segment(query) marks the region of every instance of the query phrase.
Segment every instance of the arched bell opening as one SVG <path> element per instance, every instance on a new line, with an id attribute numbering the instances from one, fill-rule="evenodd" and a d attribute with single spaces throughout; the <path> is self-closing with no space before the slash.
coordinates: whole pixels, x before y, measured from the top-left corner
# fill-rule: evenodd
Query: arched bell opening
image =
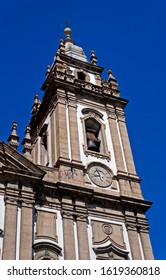
<path id="1" fill-rule="evenodd" d="M 100 129 L 101 131 L 101 126 L 99 122 L 92 118 L 89 118 L 85 120 L 85 127 L 86 131 L 87 145 L 88 150 L 94 151 L 96 152 L 100 152 L 101 144 L 101 134 Z"/>

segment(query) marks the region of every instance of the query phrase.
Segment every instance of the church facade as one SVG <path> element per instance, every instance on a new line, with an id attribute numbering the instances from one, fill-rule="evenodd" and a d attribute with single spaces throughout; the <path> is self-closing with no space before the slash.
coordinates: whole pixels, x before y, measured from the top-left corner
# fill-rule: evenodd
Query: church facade
<path id="1" fill-rule="evenodd" d="M 22 142 L 23 148 L 23 155 L 17 151 L 19 137 L 17 133 L 17 123 L 13 122 L 11 134 L 8 139 L 9 143 L 0 142 L 0 259 L 7 260 L 85 260 L 129 260 L 154 259 L 149 235 L 149 226 L 145 213 L 151 207 L 151 203 L 145 200 L 141 191 L 140 180 L 136 172 L 127 131 L 124 111 L 127 101 L 121 97 L 116 80 L 109 69 L 107 81 L 101 78 L 103 68 L 97 65 L 97 59 L 93 50 L 89 62 L 82 48 L 76 45 L 71 38 L 71 28 L 65 27 L 66 40 L 61 40 L 52 65 L 47 67 L 46 77 L 42 87 L 44 93 L 42 101 L 35 95 L 30 123 L 26 128 L 25 137 Z"/>

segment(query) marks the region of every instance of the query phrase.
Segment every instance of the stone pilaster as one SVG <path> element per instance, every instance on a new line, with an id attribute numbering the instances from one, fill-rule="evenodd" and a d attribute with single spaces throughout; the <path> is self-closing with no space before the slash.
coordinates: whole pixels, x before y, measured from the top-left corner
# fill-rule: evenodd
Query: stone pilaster
<path id="1" fill-rule="evenodd" d="M 143 251 L 145 260 L 153 260 L 154 258 L 151 244 L 148 230 L 148 226 L 141 226 L 139 230 L 140 234 L 140 238 L 141 240 Z"/>
<path id="2" fill-rule="evenodd" d="M 140 237 L 140 241 L 142 245 L 142 248 L 145 260 L 152 260 L 154 259 L 153 252 L 149 235 L 149 227 L 148 223 L 147 218 L 146 218 L 144 213 L 139 212 L 137 215 L 138 229 Z"/>
<path id="3" fill-rule="evenodd" d="M 142 258 L 140 243 L 138 234 L 137 225 L 137 220 L 135 215 L 133 211 L 126 210 L 125 213 L 126 223 L 126 227 L 128 235 L 131 252 L 132 258 L 134 260 L 141 260 Z"/>
<path id="4" fill-rule="evenodd" d="M 114 107 L 109 106 L 107 109 L 108 109 L 108 118 L 109 124 L 111 135 L 113 146 L 113 147 L 115 158 L 117 169 L 117 171 L 123 172 L 123 174 L 126 170 L 125 171 L 125 166 L 124 164 L 122 152 L 121 148 L 120 141 L 118 133 L 117 122 L 116 118 L 115 111 Z"/>
<path id="5" fill-rule="evenodd" d="M 89 248 L 88 238 L 87 225 L 87 216 L 81 214 L 77 216 L 77 231 L 78 241 L 79 259 L 82 260 L 86 260 L 90 259 Z"/>
<path id="6" fill-rule="evenodd" d="M 129 242 L 131 250 L 132 259 L 135 260 L 141 260 L 142 258 L 138 236 L 136 224 L 130 223 L 126 223 L 126 226 L 128 234 Z"/>
<path id="7" fill-rule="evenodd" d="M 56 127 L 56 136 L 57 160 L 67 160 L 69 159 L 68 148 L 67 126 L 66 113 L 66 94 L 64 90 L 57 89 L 57 103 L 55 111 Z"/>
<path id="8" fill-rule="evenodd" d="M 69 212 L 63 211 L 62 210 L 63 224 L 63 229 L 64 247 L 64 259 L 67 260 L 74 260 L 76 259 L 75 250 L 75 246 L 74 231 L 73 218 L 73 214 Z"/>
<path id="9" fill-rule="evenodd" d="M 52 154 L 51 152 L 52 160 L 52 166 L 54 166 L 56 159 L 56 144 L 57 146 L 56 141 L 56 133 L 55 118 L 55 109 L 53 109 L 53 111 L 51 113 L 50 117 L 50 121 L 51 137 L 51 148 Z"/>
<path id="10" fill-rule="evenodd" d="M 33 204 L 28 201 L 24 201 L 22 202 L 21 213 L 21 220 L 20 239 L 20 260 L 31 260 L 32 258 L 32 243 L 33 225 Z"/>
<path id="11" fill-rule="evenodd" d="M 131 174 L 136 175 L 136 172 L 133 158 L 130 144 L 127 130 L 126 126 L 125 117 L 123 110 L 124 109 L 118 108 L 116 111 L 118 122 L 121 139 L 124 152 L 125 159 L 128 173 Z"/>
<path id="12" fill-rule="evenodd" d="M 16 200 L 9 197 L 6 197 L 5 200 L 5 212 L 4 231 L 4 237 L 3 246 L 2 259 L 5 260 L 12 260 L 16 259 L 16 247 L 17 229 L 17 202 Z"/>
<path id="13" fill-rule="evenodd" d="M 33 148 L 32 153 L 33 161 L 35 164 L 39 164 L 39 162 L 38 157 L 39 159 L 38 155 L 39 151 L 39 146 L 38 148 L 39 143 L 37 142 L 39 142 L 39 138 L 38 137 L 35 139 L 35 143 L 33 144 Z"/>
<path id="14" fill-rule="evenodd" d="M 79 162 L 80 162 L 80 150 L 79 143 L 78 132 L 77 115 L 76 98 L 74 94 L 68 92 L 68 111 L 69 121 L 70 137 L 71 155 L 71 157 L 72 161 Z"/>
<path id="15" fill-rule="evenodd" d="M 43 141 L 40 137 L 40 165 L 41 165 L 45 166 L 47 162 L 48 156 L 48 152 L 43 143 Z M 46 134 L 47 139 L 48 137 L 47 132 Z"/>
<path id="16" fill-rule="evenodd" d="M 121 194 L 124 195 L 131 195 L 131 191 L 129 182 L 125 177 L 124 179 L 122 175 L 122 179 L 120 175 L 118 175 L 118 180 L 120 188 Z"/>

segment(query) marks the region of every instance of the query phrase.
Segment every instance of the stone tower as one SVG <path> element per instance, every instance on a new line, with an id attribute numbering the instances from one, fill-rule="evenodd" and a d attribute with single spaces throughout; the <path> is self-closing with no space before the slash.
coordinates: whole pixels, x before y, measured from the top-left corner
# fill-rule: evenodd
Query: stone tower
<path id="1" fill-rule="evenodd" d="M 93 50 L 89 62 L 82 48 L 76 45 L 71 38 L 71 28 L 65 27 L 66 40 L 61 40 L 52 65 L 47 67 L 46 77 L 42 87 L 44 94 L 42 101 L 39 100 L 38 94 L 35 95 L 30 124 L 26 128 L 25 137 L 22 142 L 24 155 L 17 152 L 18 140 L 17 131 L 17 123 L 13 123 L 12 132 L 9 138 L 10 145 L 0 141 L 0 246 L 2 259 L 66 259 L 77 260 L 98 259 L 106 260 L 111 259 L 153 259 L 153 255 L 149 237 L 148 226 L 145 214 L 152 204 L 143 198 L 140 186 L 140 180 L 136 173 L 133 158 L 126 127 L 124 109 L 128 101 L 120 97 L 117 82 L 109 69 L 107 81 L 101 78 L 103 68 L 97 65 L 97 59 Z"/>

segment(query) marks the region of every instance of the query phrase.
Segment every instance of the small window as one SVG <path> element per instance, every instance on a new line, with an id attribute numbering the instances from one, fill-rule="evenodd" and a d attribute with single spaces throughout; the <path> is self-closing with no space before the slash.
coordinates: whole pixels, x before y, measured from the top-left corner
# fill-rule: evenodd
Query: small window
<path id="1" fill-rule="evenodd" d="M 77 72 L 77 76 L 79 80 L 85 81 L 86 75 L 82 72 Z"/>

